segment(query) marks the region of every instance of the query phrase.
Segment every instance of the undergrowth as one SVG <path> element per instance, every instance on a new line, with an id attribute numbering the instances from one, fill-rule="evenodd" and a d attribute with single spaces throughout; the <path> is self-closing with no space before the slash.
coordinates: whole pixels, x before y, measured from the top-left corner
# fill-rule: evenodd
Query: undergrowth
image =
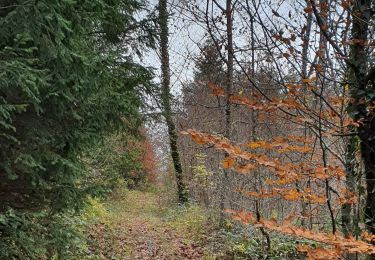
<path id="1" fill-rule="evenodd" d="M 106 200 L 90 198 L 87 206 L 80 215 L 56 215 L 51 218 L 48 214 L 31 215 L 25 214 L 17 214 L 11 211 L 3 213 L 7 216 L 0 215 L 1 239 L 0 247 L 7 250 L 0 250 L 0 259 L 19 259 L 20 254 L 19 247 L 24 253 L 20 259 L 150 259 L 144 256 L 160 256 L 164 259 L 264 259 L 267 255 L 267 259 L 300 259 L 296 252 L 296 243 L 306 241 L 297 241 L 292 238 L 271 233 L 271 250 L 267 250 L 265 239 L 258 230 L 250 226 L 243 226 L 232 220 L 227 220 L 221 228 L 218 219 L 219 214 L 193 203 L 182 206 L 178 204 L 174 194 L 169 187 L 148 186 L 138 190 L 128 190 L 124 184 L 118 186 Z M 16 245 L 10 241 L 18 241 Z"/>
<path id="2" fill-rule="evenodd" d="M 92 200 L 91 205 L 84 214 L 85 221 L 90 222 L 89 232 L 89 259 L 130 259 L 141 250 L 151 250 L 157 245 L 161 251 L 167 252 L 165 257 L 172 259 L 179 259 L 177 250 L 184 250 L 189 252 L 193 250 L 199 250 L 199 259 L 262 259 L 266 256 L 270 259 L 299 259 L 300 256 L 295 252 L 296 241 L 291 238 L 272 235 L 271 250 L 267 251 L 265 240 L 258 230 L 251 227 L 243 226 L 229 219 L 221 229 L 218 224 L 217 214 L 193 203 L 183 206 L 177 204 L 174 195 L 162 187 L 149 187 L 143 191 L 135 190 L 118 189 L 107 201 L 101 202 L 97 200 Z M 139 245 L 147 241 L 151 246 L 143 248 Z M 177 240 L 182 246 L 175 246 Z M 142 236 L 146 237 L 143 242 Z"/>

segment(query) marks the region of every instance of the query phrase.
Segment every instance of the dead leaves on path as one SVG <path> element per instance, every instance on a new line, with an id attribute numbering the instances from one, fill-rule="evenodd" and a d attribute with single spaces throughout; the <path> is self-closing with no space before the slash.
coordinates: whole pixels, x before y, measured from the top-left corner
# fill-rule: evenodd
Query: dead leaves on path
<path id="1" fill-rule="evenodd" d="M 120 207 L 113 211 L 108 213 L 108 219 L 100 220 L 103 222 L 92 226 L 90 233 L 90 238 L 92 241 L 90 249 L 90 255 L 95 256 L 99 256 L 99 260 L 109 259 L 128 260 L 138 259 L 147 260 L 156 259 L 154 260 L 187 259 L 202 259 L 204 252 L 204 248 L 197 243 L 186 237 L 160 217 L 155 207 L 159 204 L 156 197 L 142 193 L 130 191 L 124 200 L 120 199 L 119 204 Z M 94 257 L 90 259 L 98 259 Z"/>
<path id="2" fill-rule="evenodd" d="M 142 219 L 135 219 L 134 221 L 126 223 L 113 229 L 103 224 L 98 224 L 93 228 L 91 236 L 95 241 L 96 248 L 91 248 L 91 252 L 99 256 L 101 260 L 108 259 L 136 259 L 149 260 L 153 259 L 158 260 L 183 259 L 201 259 L 204 252 L 203 248 L 191 241 L 186 240 L 178 235 L 171 229 L 159 226 L 153 227 Z"/>
<path id="3" fill-rule="evenodd" d="M 190 241 L 186 241 L 177 235 L 173 230 L 162 227 L 149 227 L 147 223 L 134 223 L 131 231 L 128 237 L 133 237 L 135 240 L 135 248 L 131 259 L 142 259 L 148 260 L 155 259 L 159 260 L 178 259 L 201 259 L 203 253 L 203 249 Z"/>

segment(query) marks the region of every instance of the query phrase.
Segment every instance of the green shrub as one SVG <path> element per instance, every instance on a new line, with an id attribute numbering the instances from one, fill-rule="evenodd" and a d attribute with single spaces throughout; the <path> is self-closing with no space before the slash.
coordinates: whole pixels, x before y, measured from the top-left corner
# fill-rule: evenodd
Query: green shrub
<path id="1" fill-rule="evenodd" d="M 62 215 L 57 214 L 52 216 L 45 213 L 31 214 L 33 213 L 19 213 L 9 209 L 8 211 L 0 215 L 0 259 L 78 259 L 86 254 L 87 250 L 86 241 L 82 231 L 84 230 L 85 224 L 79 216 L 69 215 L 68 214 Z"/>

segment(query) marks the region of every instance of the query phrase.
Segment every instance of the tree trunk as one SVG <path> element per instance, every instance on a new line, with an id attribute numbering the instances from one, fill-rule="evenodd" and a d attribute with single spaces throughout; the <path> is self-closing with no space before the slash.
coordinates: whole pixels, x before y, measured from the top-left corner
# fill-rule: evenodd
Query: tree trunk
<path id="1" fill-rule="evenodd" d="M 345 165 L 346 175 L 346 187 L 348 191 L 352 192 L 356 192 L 356 184 L 357 172 L 356 174 L 357 167 L 357 163 L 355 155 L 358 146 L 357 137 L 353 136 L 348 139 L 348 143 L 346 149 Z M 355 230 L 355 224 L 353 214 L 353 206 L 350 204 L 344 204 L 341 209 L 342 217 L 342 228 L 344 236 L 347 237 L 351 235 Z"/>
<path id="2" fill-rule="evenodd" d="M 308 78 L 308 73 L 307 68 L 309 59 L 308 58 L 308 54 L 310 42 L 311 28 L 312 26 L 313 16 L 311 12 L 310 11 L 307 15 L 306 20 L 306 28 L 304 36 L 303 34 L 302 55 L 302 64 L 301 68 L 302 70 L 301 72 L 302 80 Z M 307 209 L 309 205 L 309 203 L 304 201 L 301 201 L 301 213 L 303 217 L 301 220 L 301 226 L 305 228 L 306 225 L 304 217 L 305 216 L 307 215 Z M 305 124 L 305 135 L 307 135 L 311 136 L 311 133 L 309 133 L 307 124 Z M 306 94 L 307 90 L 307 86 L 304 89 L 304 96 L 308 96 Z M 306 4 L 308 5 L 305 7 L 311 7 L 311 3 L 307 1 Z M 296 185 L 298 190 L 299 182 L 299 181 L 297 181 Z M 310 221 L 310 227 L 311 225 L 311 220 L 312 216 L 311 215 L 309 219 Z M 309 178 L 308 182 L 308 186 L 309 186 L 310 180 Z M 311 203 L 310 206 L 311 208 Z"/>
<path id="3" fill-rule="evenodd" d="M 226 18 L 226 28 L 227 44 L 226 48 L 227 52 L 227 57 L 226 86 L 226 90 L 225 121 L 225 129 L 224 136 L 230 140 L 231 134 L 231 108 L 230 97 L 232 93 L 233 85 L 234 54 L 233 47 L 233 29 L 232 6 L 232 0 L 226 0 L 226 8 L 225 12 Z M 225 200 L 229 195 L 227 191 L 229 184 L 229 180 L 228 175 L 230 171 L 229 169 L 224 169 L 224 172 L 222 180 L 221 195 L 221 200 L 220 207 L 221 205 L 222 216 L 221 221 L 225 220 L 223 214 L 225 206 Z M 227 154 L 224 155 L 227 156 Z"/>
<path id="4" fill-rule="evenodd" d="M 370 54 L 366 45 L 368 39 L 369 31 L 368 25 L 374 14 L 371 8 L 371 0 L 358 0 L 353 3 L 352 12 L 352 42 L 348 64 L 348 82 L 350 85 L 350 94 L 353 100 L 349 105 L 348 110 L 352 116 L 360 124 L 358 131 L 361 142 L 361 153 L 364 165 L 367 188 L 367 194 L 365 210 L 365 223 L 369 232 L 375 235 L 375 132 L 374 109 L 370 107 L 374 99 L 375 87 L 374 83 L 375 77 L 369 72 L 368 65 Z M 375 259 L 373 255 L 371 259 Z"/>
<path id="5" fill-rule="evenodd" d="M 175 172 L 177 187 L 178 198 L 180 203 L 185 203 L 188 201 L 188 197 L 187 190 L 183 181 L 183 175 L 179 152 L 177 144 L 177 138 L 176 127 L 172 117 L 171 99 L 170 88 L 170 68 L 169 64 L 168 41 L 169 32 L 168 31 L 168 23 L 167 0 L 159 0 L 159 15 L 160 37 L 161 59 L 162 83 L 162 97 L 163 114 L 165 118 L 168 130 L 170 145 L 170 150 Z"/>
<path id="6" fill-rule="evenodd" d="M 233 37 L 233 31 L 232 4 L 232 0 L 226 0 L 226 17 L 227 23 L 226 27 L 227 39 L 227 63 L 226 82 L 227 80 L 226 89 L 226 96 L 225 119 L 225 137 L 229 139 L 231 136 L 231 108 L 230 97 L 232 93 L 233 87 L 233 82 L 234 60 Z"/>
<path id="7" fill-rule="evenodd" d="M 317 83 L 321 85 L 320 93 L 319 97 L 316 95 L 316 104 L 319 105 L 320 114 L 322 113 L 324 104 L 321 97 L 323 96 L 325 88 L 327 87 L 328 83 L 326 79 L 327 74 L 328 62 L 327 48 L 328 42 L 323 32 L 324 29 L 320 29 L 319 40 L 318 59 L 319 69 L 317 69 Z M 335 234 L 337 229 L 336 226 L 336 222 L 334 214 L 333 209 L 331 198 L 330 184 L 329 179 L 325 179 L 326 193 L 326 200 L 327 208 L 329 212 L 330 216 L 332 229 L 332 233 Z M 322 133 L 322 118 L 320 115 L 318 119 L 319 129 L 319 139 L 320 147 L 322 151 L 322 156 L 323 166 L 326 168 L 328 164 L 327 155 L 327 148 L 324 142 L 324 137 Z M 328 19 L 330 10 L 328 0 L 319 0 L 320 12 L 320 16 L 323 24 L 329 24 L 330 22 Z"/>
<path id="8" fill-rule="evenodd" d="M 359 145 L 358 141 L 358 137 L 354 136 L 350 136 L 347 141 L 345 156 L 345 162 L 346 180 L 345 184 L 346 188 L 349 192 L 354 193 L 357 191 L 356 186 L 356 181 L 358 177 L 358 173 L 357 172 L 358 168 L 357 161 L 355 154 Z M 354 210 L 352 204 L 342 204 L 341 209 L 342 231 L 345 237 L 349 237 L 357 232 L 358 226 L 358 222 L 354 215 Z M 357 259 L 357 254 L 353 253 L 346 254 L 346 259 L 353 260 Z"/>

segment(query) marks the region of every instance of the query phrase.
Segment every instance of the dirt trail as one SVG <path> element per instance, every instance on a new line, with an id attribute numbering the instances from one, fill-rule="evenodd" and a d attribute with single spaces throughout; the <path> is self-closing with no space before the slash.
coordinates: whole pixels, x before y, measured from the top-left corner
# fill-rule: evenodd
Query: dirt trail
<path id="1" fill-rule="evenodd" d="M 109 213 L 103 222 L 96 225 L 92 232 L 92 237 L 98 247 L 91 250 L 99 253 L 101 259 L 198 259 L 202 259 L 204 252 L 203 248 L 196 242 L 191 240 L 190 234 L 185 234 L 172 225 L 165 219 L 158 194 L 151 193 L 145 193 L 137 191 L 131 191 L 126 193 L 125 199 L 121 203 L 117 203 L 108 209 Z"/>

